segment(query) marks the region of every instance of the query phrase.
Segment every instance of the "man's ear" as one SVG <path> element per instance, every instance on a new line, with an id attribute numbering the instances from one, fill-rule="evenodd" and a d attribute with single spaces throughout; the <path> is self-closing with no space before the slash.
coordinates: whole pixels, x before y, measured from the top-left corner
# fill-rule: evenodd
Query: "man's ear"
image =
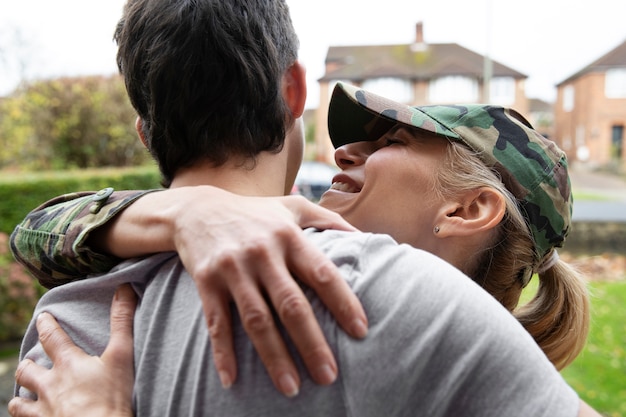
<path id="1" fill-rule="evenodd" d="M 135 125 L 136 131 L 141 141 L 146 148 L 148 148 L 148 143 L 147 143 L 143 129 L 143 123 L 142 118 L 138 116 L 136 119 Z"/>
<path id="2" fill-rule="evenodd" d="M 303 65 L 299 61 L 295 61 L 287 70 L 283 77 L 282 88 L 283 95 L 294 119 L 299 118 L 303 113 L 307 95 L 306 78 L 306 71 Z"/>
<path id="3" fill-rule="evenodd" d="M 440 215 L 436 224 L 438 228 L 437 237 L 463 236 L 469 236 L 495 228 L 502 220 L 505 214 L 506 210 L 505 198 L 501 193 L 490 187 L 481 187 L 481 188 L 469 191 L 464 194 L 460 201 L 452 202 L 445 205 Z"/>

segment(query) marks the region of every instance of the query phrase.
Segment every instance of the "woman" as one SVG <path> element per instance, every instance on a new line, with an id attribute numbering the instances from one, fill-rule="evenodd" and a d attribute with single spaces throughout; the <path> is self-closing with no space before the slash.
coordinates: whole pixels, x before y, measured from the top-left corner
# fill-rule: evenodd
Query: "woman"
<path id="1" fill-rule="evenodd" d="M 511 110 L 487 106 L 431 106 L 412 108 L 347 85 L 339 84 L 332 96 L 329 114 L 329 131 L 336 149 L 336 162 L 342 170 L 319 204 L 338 213 L 356 227 L 364 231 L 388 233 L 398 241 L 432 252 L 459 268 L 489 292 L 519 319 L 559 370 L 570 363 L 583 347 L 588 328 L 588 301 L 584 281 L 573 269 L 558 259 L 555 248 L 561 245 L 570 229 L 572 204 L 565 156 L 553 143 L 540 136 L 520 115 Z M 148 195 L 129 207 L 139 212 L 145 223 L 146 207 L 168 207 L 167 222 L 187 225 L 174 243 L 169 231 L 150 235 L 149 242 L 136 243 L 145 234 L 127 233 L 133 221 L 118 216 L 113 232 L 102 228 L 94 237 L 106 232 L 103 251 L 122 257 L 178 248 L 179 253 L 195 246 L 197 253 L 187 257 L 187 270 L 207 269 L 197 242 L 203 226 L 191 217 L 190 204 L 203 207 L 195 190 L 186 190 L 188 198 L 183 200 L 179 190 L 176 201 L 186 209 L 177 211 L 167 191 Z M 528 304 L 517 309 L 521 292 L 536 272 L 540 281 L 537 296 Z M 113 209 L 128 203 L 106 204 L 105 214 L 92 221 L 97 226 L 116 213 Z M 15 256 L 26 261 L 37 258 L 41 248 L 31 246 Z M 40 232 L 51 223 L 30 223 L 28 218 L 18 233 L 28 232 L 28 228 Z M 81 204 L 88 207 L 90 200 L 82 199 L 63 209 L 67 212 Z M 81 244 L 92 225 L 81 232 Z M 65 248 L 74 246 L 65 235 Z M 161 247 L 143 245 L 160 241 Z M 75 221 L 83 228 L 86 224 L 83 219 Z M 21 239 L 16 230 L 12 242 Z M 32 212 L 28 217 L 34 220 L 38 212 Z M 84 248 L 73 248 L 75 254 Z M 69 227 L 64 220 L 63 231 Z M 13 248 L 24 247 L 14 243 Z"/>
<path id="2" fill-rule="evenodd" d="M 319 204 L 340 214 L 352 224 L 363 230 L 390 234 L 398 241 L 433 253 L 455 265 L 483 287 L 518 318 L 559 370 L 568 365 L 583 348 L 588 329 L 588 302 L 585 282 L 575 270 L 559 259 L 555 248 L 561 245 L 570 230 L 572 200 L 565 156 L 555 145 L 538 134 L 523 117 L 514 111 L 493 106 L 429 106 L 412 108 L 352 87 L 340 85 L 333 96 L 329 113 L 329 131 L 336 149 L 335 159 L 342 172 Z M 537 294 L 529 304 L 517 308 L 521 293 L 536 272 L 540 280 Z M 410 226 L 416 218 L 420 223 L 417 234 Z"/>

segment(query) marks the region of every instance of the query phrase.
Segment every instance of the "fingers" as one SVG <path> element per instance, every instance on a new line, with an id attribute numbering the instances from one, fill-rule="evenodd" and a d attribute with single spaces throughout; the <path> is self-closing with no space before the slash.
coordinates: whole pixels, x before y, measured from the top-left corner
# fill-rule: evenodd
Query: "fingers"
<path id="1" fill-rule="evenodd" d="M 344 219 L 338 214 L 322 207 L 312 202 L 301 196 L 288 196 L 282 198 L 282 202 L 286 208 L 290 210 L 294 217 L 298 225 L 302 228 L 314 227 L 321 230 L 330 229 L 349 231 L 356 231 L 358 230 Z"/>
<path id="2" fill-rule="evenodd" d="M 311 244 L 301 233 L 297 236 L 289 247 L 287 255 L 290 270 L 303 282 L 313 289 L 335 318 L 340 326 L 352 337 L 361 338 L 366 337 L 368 324 L 365 312 L 358 298 L 353 292 L 347 283 L 342 277 L 336 265 L 332 262 L 316 247 Z"/>
<path id="3" fill-rule="evenodd" d="M 300 382 L 297 370 L 274 322 L 273 317 L 257 281 L 257 268 L 261 267 L 258 256 L 258 251 L 249 247 L 242 251 L 240 247 L 226 248 L 222 246 L 211 262 L 195 269 L 193 277 L 199 292 L 209 329 L 213 352 L 213 360 L 223 386 L 228 387 L 236 380 L 236 358 L 234 352 L 230 300 L 235 301 L 244 329 L 254 345 L 276 388 L 285 395 L 291 397 L 298 393 Z M 267 247 L 260 245 L 262 253 Z"/>
<path id="4" fill-rule="evenodd" d="M 340 274 L 336 266 L 317 248 L 307 240 L 303 234 L 299 233 L 285 237 L 292 241 L 285 246 L 287 251 L 286 258 L 291 272 L 313 289 L 331 312 L 341 327 L 349 334 L 354 337 L 361 338 L 367 334 L 367 318 L 360 302 Z M 319 229 L 337 229 L 349 231 L 356 230 L 337 214 L 300 198 L 296 196 L 285 197 L 284 204 L 295 216 L 300 227 L 315 227 Z"/>
<path id="5" fill-rule="evenodd" d="M 276 326 L 271 312 L 258 286 L 249 282 L 256 272 L 242 269 L 242 265 L 236 257 L 231 259 L 227 256 L 223 256 L 220 260 L 220 273 L 230 278 L 229 285 L 232 296 L 236 304 L 244 329 L 254 345 L 274 384 L 278 390 L 288 397 L 293 397 L 299 392 L 300 380 L 296 367 Z M 232 348 L 227 350 L 229 341 L 232 344 L 232 334 L 222 330 L 220 346 L 224 348 L 222 355 L 234 355 Z M 258 256 L 255 252 L 255 262 L 244 262 L 243 265 L 250 266 L 255 270 L 260 266 Z M 224 325 L 231 328 L 230 321 Z M 217 323 L 212 323 L 214 329 Z M 235 276 L 239 279 L 231 279 Z"/>
<path id="6" fill-rule="evenodd" d="M 319 384 L 325 385 L 333 383 L 337 376 L 337 365 L 332 352 L 320 327 L 309 301 L 305 296 L 297 283 L 291 276 L 286 268 L 281 268 L 272 273 L 272 275 L 286 277 L 281 280 L 275 280 L 274 285 L 267 287 L 269 295 L 281 322 L 284 326 L 294 344 L 313 380 Z M 263 271 L 268 274 L 271 271 Z"/>
<path id="7" fill-rule="evenodd" d="M 133 369 L 133 326 L 135 310 L 137 305 L 137 297 L 130 284 L 124 284 L 119 287 L 114 296 L 111 306 L 111 313 L 110 322 L 111 334 L 109 342 L 106 349 L 101 356 L 104 361 L 109 361 L 117 366 L 121 369 Z"/>
<path id="8" fill-rule="evenodd" d="M 17 385 L 25 388 L 34 393 L 39 393 L 39 385 L 47 371 L 47 369 L 35 364 L 31 359 L 26 359 L 19 362 L 15 375 L 15 380 Z"/>
<path id="9" fill-rule="evenodd" d="M 252 271 L 245 271 L 240 268 L 241 262 L 226 266 L 222 258 L 222 272 L 231 278 L 229 282 L 231 291 L 246 330 L 276 385 L 283 393 L 294 392 L 294 383 L 299 385 L 298 374 L 274 321 L 270 308 L 256 285 L 249 285 L 250 279 L 235 280 L 231 277 L 251 274 L 254 281 L 259 280 L 262 287 L 269 296 L 279 318 L 297 349 L 314 381 L 326 385 L 335 381 L 337 373 L 337 366 L 330 348 L 319 325 L 308 300 L 285 266 L 284 251 L 265 250 L 265 244 L 254 248 L 249 248 L 248 259 L 255 259 L 244 264 L 252 266 Z M 301 231 L 296 227 L 291 232 L 287 231 L 282 233 L 292 234 L 304 239 Z"/>
<path id="10" fill-rule="evenodd" d="M 64 355 L 73 350 L 79 350 L 67 334 L 61 327 L 53 316 L 47 312 L 43 312 L 37 317 L 36 324 L 37 330 L 39 335 L 39 339 L 46 353 L 54 363 L 61 361 Z"/>
<path id="11" fill-rule="evenodd" d="M 234 287 L 233 293 L 242 322 L 244 328 L 253 343 L 275 386 L 286 396 L 292 397 L 298 394 L 300 383 L 300 379 L 296 368 L 277 328 L 274 322 L 273 317 L 264 299 L 258 291 L 251 291 Z"/>
<path id="12" fill-rule="evenodd" d="M 236 358 L 234 352 L 232 328 L 232 319 L 228 302 L 230 298 L 217 291 L 200 291 L 203 307 L 211 341 L 213 360 L 223 388 L 230 388 L 236 379 L 237 375 L 237 371 Z"/>
<path id="13" fill-rule="evenodd" d="M 36 417 L 40 415 L 38 406 L 37 402 L 29 399 L 18 397 L 14 397 L 8 404 L 8 408 L 9 414 L 13 417 Z"/>

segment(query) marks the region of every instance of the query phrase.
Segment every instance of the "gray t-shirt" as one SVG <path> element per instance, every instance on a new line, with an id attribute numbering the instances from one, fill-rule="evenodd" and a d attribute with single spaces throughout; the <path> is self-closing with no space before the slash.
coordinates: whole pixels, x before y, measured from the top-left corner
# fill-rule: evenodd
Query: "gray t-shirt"
<path id="1" fill-rule="evenodd" d="M 495 300 L 459 271 L 433 255 L 396 243 L 388 236 L 334 231 L 316 232 L 308 229 L 307 234 L 339 267 L 343 275 L 364 305 L 370 324 L 369 335 L 363 340 L 355 340 L 344 334 L 313 292 L 305 288 L 324 333 L 338 360 L 339 379 L 330 386 L 316 386 L 298 361 L 303 381 L 299 396 L 290 400 L 276 391 L 252 345 L 245 334 L 234 309 L 235 344 L 238 363 L 238 379 L 231 389 L 224 390 L 213 367 L 209 337 L 196 287 L 174 253 L 158 254 L 141 260 L 127 261 L 108 274 L 55 288 L 43 296 L 35 312 L 50 311 L 79 345 L 92 354 L 100 354 L 108 343 L 110 302 L 116 287 L 123 282 L 132 282 L 141 300 L 135 316 L 135 355 L 136 377 L 134 397 L 137 416 L 353 416 L 357 417 L 434 416 L 577 416 L 578 398 L 519 323 Z M 33 321 L 25 336 L 21 356 L 49 366 L 49 361 L 40 347 Z"/>

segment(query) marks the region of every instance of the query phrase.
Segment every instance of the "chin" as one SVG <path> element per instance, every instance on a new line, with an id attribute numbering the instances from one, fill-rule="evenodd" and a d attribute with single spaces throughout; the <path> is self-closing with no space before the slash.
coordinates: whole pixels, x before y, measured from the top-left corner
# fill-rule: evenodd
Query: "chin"
<path id="1" fill-rule="evenodd" d="M 349 198 L 354 195 L 347 195 L 344 193 L 338 193 L 331 190 L 323 194 L 319 202 L 319 205 L 338 214 L 351 224 L 354 225 L 350 219 L 355 214 L 354 203 L 354 198 Z"/>

